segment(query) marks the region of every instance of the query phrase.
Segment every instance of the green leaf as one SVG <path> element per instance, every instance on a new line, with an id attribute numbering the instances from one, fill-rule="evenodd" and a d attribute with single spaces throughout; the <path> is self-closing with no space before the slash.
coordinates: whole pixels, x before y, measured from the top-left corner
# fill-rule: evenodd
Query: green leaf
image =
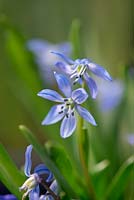
<path id="1" fill-rule="evenodd" d="M 80 21 L 78 19 L 74 19 L 72 22 L 71 28 L 70 32 L 69 39 L 72 45 L 73 51 L 72 56 L 75 60 L 76 59 L 81 56 L 80 40 Z"/>
<path id="2" fill-rule="evenodd" d="M 7 55 L 12 63 L 8 66 L 7 72 L 9 77 L 10 77 L 7 81 L 8 86 L 13 93 L 25 107 L 31 115 L 34 120 L 35 124 L 40 124 L 43 119 L 43 118 L 48 112 L 52 103 L 37 96 L 37 94 L 43 87 L 40 80 L 39 75 L 37 68 L 37 66 L 35 66 L 31 52 L 29 52 L 26 46 L 27 42 L 22 34 L 17 30 L 9 23 L 7 19 L 3 19 L 2 27 L 3 27 L 4 42 L 5 44 Z M 47 135 L 47 137 L 59 140 L 60 136 L 57 134 L 50 134 L 50 132 L 53 132 L 53 126 L 47 126 L 45 126 L 45 132 Z M 57 124 L 55 125 L 54 126 L 55 129 L 58 133 L 58 124 Z M 43 105 L 47 104 L 47 106 Z"/>
<path id="3" fill-rule="evenodd" d="M 13 161 L 12 161 L 11 157 L 10 157 L 2 144 L 0 144 L 0 179 L 3 183 L 9 190 L 11 192 L 19 199 L 21 199 L 21 193 L 19 192 L 19 188 L 23 183 L 25 179 L 23 175 L 21 173 L 17 168 Z"/>
<path id="4" fill-rule="evenodd" d="M 45 148 L 39 144 L 38 140 L 37 139 L 31 132 L 29 129 L 22 125 L 20 125 L 19 128 L 20 129 L 22 133 L 30 144 L 32 144 L 34 149 L 40 157 L 41 159 L 46 165 L 54 174 L 57 180 L 60 184 L 60 185 L 66 193 L 73 197 L 76 197 L 76 193 L 75 190 L 72 189 L 70 185 L 66 180 L 65 177 L 63 177 L 59 170 L 55 165 L 53 161 L 50 159 L 48 154 Z"/>
<path id="5" fill-rule="evenodd" d="M 106 194 L 105 199 L 114 200 L 112 199 L 116 200 L 119 199 L 120 196 L 123 192 L 127 183 L 129 177 L 130 177 L 132 170 L 134 170 L 134 156 L 131 156 L 120 168 L 113 179 L 112 180 L 108 188 L 107 187 L 107 191 Z"/>
<path id="6" fill-rule="evenodd" d="M 92 174 L 92 179 L 96 193 L 96 196 L 98 200 L 99 200 L 103 199 L 104 195 L 107 185 L 107 172 L 108 172 L 107 170 L 109 166 L 109 164 L 110 164 L 108 160 L 104 160 L 100 162 L 93 166 L 94 167 L 90 170 L 91 176 Z"/>
<path id="7" fill-rule="evenodd" d="M 84 186 L 82 182 L 79 178 L 77 173 L 78 169 L 73 164 L 68 154 L 65 150 L 60 144 L 52 142 L 49 142 L 45 144 L 45 147 L 47 151 L 50 158 L 52 159 L 56 166 L 67 181 L 68 182 L 69 182 L 72 188 L 75 188 L 75 190 L 78 196 L 79 196 L 83 194 L 84 197 L 86 190 L 85 192 Z"/>

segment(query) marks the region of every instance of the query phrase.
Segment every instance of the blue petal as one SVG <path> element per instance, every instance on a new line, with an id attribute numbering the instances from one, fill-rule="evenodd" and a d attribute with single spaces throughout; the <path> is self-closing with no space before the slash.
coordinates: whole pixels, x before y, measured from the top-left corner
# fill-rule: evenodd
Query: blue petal
<path id="1" fill-rule="evenodd" d="M 66 64 L 62 62 L 57 62 L 55 65 L 60 71 L 65 73 L 68 74 L 72 74 L 73 70 L 70 65 Z"/>
<path id="2" fill-rule="evenodd" d="M 38 185 L 32 190 L 31 191 L 29 194 L 29 200 L 38 200 L 39 198 L 40 188 L 39 190 L 39 185 Z"/>
<path id="3" fill-rule="evenodd" d="M 51 53 L 55 54 L 59 56 L 61 58 L 66 62 L 71 65 L 75 64 L 74 63 L 74 61 L 64 55 L 64 54 L 57 52 L 52 51 Z"/>
<path id="4" fill-rule="evenodd" d="M 80 116 L 90 123 L 95 126 L 97 125 L 94 118 L 93 117 L 88 110 L 78 105 L 75 106 L 77 107 L 75 107 L 77 111 L 80 115 Z"/>
<path id="5" fill-rule="evenodd" d="M 88 66 L 91 71 L 98 76 L 99 76 L 104 79 L 107 80 L 112 81 L 112 77 L 110 75 L 104 68 L 97 64 L 93 63 L 89 63 Z"/>
<path id="6" fill-rule="evenodd" d="M 52 192 L 53 191 L 57 196 L 58 192 L 58 185 L 56 180 L 54 180 L 50 186 L 49 188 L 51 189 Z M 44 197 L 44 200 L 46 199 L 47 200 L 53 200 L 53 199 L 50 193 L 49 192 L 49 191 L 47 191 Z"/>
<path id="7" fill-rule="evenodd" d="M 98 92 L 96 83 L 95 82 L 91 77 L 90 78 L 86 72 L 84 75 L 85 80 L 87 84 L 92 98 L 95 99 L 97 95 Z"/>
<path id="8" fill-rule="evenodd" d="M 6 194 L 8 195 L 0 195 L 0 200 L 17 200 L 17 199 L 14 195 L 10 194 Z"/>
<path id="9" fill-rule="evenodd" d="M 76 119 L 73 113 L 73 116 L 72 113 L 69 113 L 68 116 L 65 116 L 61 124 L 60 130 L 60 134 L 62 138 L 66 138 L 72 135 L 72 134 L 76 128 Z"/>
<path id="10" fill-rule="evenodd" d="M 32 164 L 31 158 L 31 154 L 33 146 L 31 145 L 29 145 L 26 150 L 25 155 L 25 161 L 24 172 L 27 177 L 28 177 L 32 174 L 30 173 Z"/>
<path id="11" fill-rule="evenodd" d="M 65 113 L 64 110 L 61 114 L 61 107 L 65 105 L 63 104 L 59 104 L 61 105 L 56 105 L 51 108 L 49 112 L 45 118 L 42 122 L 42 125 L 46 125 L 53 124 L 59 121 L 64 117 Z"/>
<path id="12" fill-rule="evenodd" d="M 45 89 L 41 91 L 37 94 L 37 95 L 41 97 L 52 101 L 59 102 L 63 102 L 64 101 L 62 96 L 55 91 L 50 89 Z"/>
<path id="13" fill-rule="evenodd" d="M 56 180 L 55 180 L 51 183 L 50 188 L 55 194 L 58 194 L 58 184 Z"/>
<path id="14" fill-rule="evenodd" d="M 63 94 L 67 97 L 71 97 L 72 90 L 70 81 L 68 79 L 65 75 L 56 73 L 55 71 L 54 73 L 55 77 L 59 88 Z"/>
<path id="15" fill-rule="evenodd" d="M 50 44 L 46 41 L 39 39 L 31 39 L 33 40 L 29 40 L 27 43 L 27 46 L 29 50 L 30 50 L 36 55 L 40 55 L 42 52 L 47 51 L 48 47 Z"/>
<path id="16" fill-rule="evenodd" d="M 72 93 L 72 99 L 78 104 L 82 104 L 85 100 L 86 102 L 87 97 L 88 99 L 88 95 L 87 92 L 82 88 L 81 88 L 74 90 Z"/>
<path id="17" fill-rule="evenodd" d="M 41 175 L 43 174 L 48 175 L 47 180 L 46 178 L 46 182 L 48 182 L 52 181 L 53 177 L 53 175 L 51 171 L 43 164 L 38 165 L 36 168 L 35 166 L 34 173 L 38 173 L 36 174 Z"/>

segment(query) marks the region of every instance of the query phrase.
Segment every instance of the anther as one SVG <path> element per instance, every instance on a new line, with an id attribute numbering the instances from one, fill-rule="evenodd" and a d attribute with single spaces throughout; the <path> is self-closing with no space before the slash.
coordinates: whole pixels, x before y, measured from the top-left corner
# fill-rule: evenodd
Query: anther
<path id="1" fill-rule="evenodd" d="M 66 115 L 67 119 L 69 116 L 68 112 Z"/>
<path id="2" fill-rule="evenodd" d="M 73 115 L 71 116 L 74 116 L 74 112 L 70 113 Z"/>
<path id="3" fill-rule="evenodd" d="M 64 111 L 60 111 L 59 114 L 62 114 L 63 112 Z"/>

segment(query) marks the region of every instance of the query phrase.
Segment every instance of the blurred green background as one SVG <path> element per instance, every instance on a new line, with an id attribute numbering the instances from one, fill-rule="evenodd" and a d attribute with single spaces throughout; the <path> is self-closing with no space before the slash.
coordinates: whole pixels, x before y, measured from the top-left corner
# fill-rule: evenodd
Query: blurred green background
<path id="1" fill-rule="evenodd" d="M 78 18 L 81 23 L 81 33 L 82 47 L 84 47 L 85 57 L 89 57 L 106 68 L 114 78 L 123 79 L 123 66 L 133 64 L 134 58 L 133 50 L 134 44 L 134 27 L 133 0 L 114 0 L 110 1 L 104 0 L 99 1 L 99 0 L 54 0 L 0 0 L 0 15 L 1 19 L 5 15 L 10 23 L 18 29 L 23 35 L 25 39 L 40 38 L 56 43 L 68 40 L 70 27 L 73 19 Z M 39 134 L 40 130 L 40 122 L 42 119 L 40 116 L 36 126 L 31 115 L 22 103 L 18 99 L 14 92 L 10 89 L 10 82 L 15 84 L 15 80 L 12 76 L 11 67 L 13 64 L 9 58 L 5 46 L 4 33 L 3 28 L 0 28 L 0 78 L 1 82 L 0 87 L 0 105 L 1 109 L 0 120 L 0 140 L 7 148 L 11 152 L 12 156 L 18 163 L 22 161 L 23 157 L 15 155 L 24 152 L 24 146 L 27 143 L 19 132 L 18 127 L 19 124 L 25 124 L 34 131 Z M 126 120 L 124 125 L 129 132 L 134 131 L 133 128 L 129 127 Z M 17 82 L 16 85 L 16 91 L 20 90 L 21 93 L 21 88 L 17 88 Z M 42 111 L 42 117 L 45 115 Z M 40 89 L 44 88 L 43 84 Z"/>

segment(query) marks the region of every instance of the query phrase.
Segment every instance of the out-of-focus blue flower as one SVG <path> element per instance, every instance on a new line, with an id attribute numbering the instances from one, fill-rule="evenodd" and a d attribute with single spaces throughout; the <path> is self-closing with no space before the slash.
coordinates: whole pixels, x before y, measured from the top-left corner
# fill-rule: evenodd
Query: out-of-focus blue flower
<path id="1" fill-rule="evenodd" d="M 31 39 L 33 40 L 29 40 L 27 44 L 29 50 L 33 52 L 35 56 L 35 58 L 39 68 L 39 72 L 41 76 L 41 77 L 45 83 L 48 83 L 52 85 L 56 82 L 54 82 L 55 80 L 53 74 L 53 70 L 57 70 L 54 67 L 54 63 L 56 62 L 56 58 L 49 52 L 52 51 L 59 51 L 67 55 L 68 56 L 70 56 L 72 51 L 71 45 L 69 42 L 65 42 L 57 44 L 53 44 L 48 42 L 44 40 L 38 39 Z"/>
<path id="2" fill-rule="evenodd" d="M 123 97 L 124 91 L 124 85 L 122 81 L 120 80 L 115 80 L 111 82 L 105 82 L 105 84 L 103 80 L 102 80 L 98 82 L 99 88 L 98 86 L 99 93 L 98 97 L 97 101 L 98 99 L 98 104 L 101 112 L 108 112 L 117 107 L 120 103 Z"/>
<path id="3" fill-rule="evenodd" d="M 129 133 L 127 136 L 127 140 L 129 144 L 133 146 L 134 144 L 134 133 Z"/>
<path id="4" fill-rule="evenodd" d="M 92 115 L 84 108 L 79 105 L 85 102 L 88 97 L 88 95 L 86 91 L 82 88 L 79 88 L 73 91 L 72 90 L 71 84 L 69 80 L 66 76 L 62 74 L 57 74 L 55 71 L 55 77 L 59 88 L 65 97 L 62 97 L 60 94 L 53 90 L 47 89 L 45 89 L 39 92 L 38 95 L 39 96 L 49 100 L 54 101 L 60 103 L 52 107 L 45 119 L 43 120 L 42 125 L 46 125 L 53 124 L 63 119 L 63 120 L 61 124 L 60 131 L 61 137 L 65 138 L 71 136 L 74 131 L 76 128 L 76 123 L 75 110 L 77 111 L 79 115 L 87 121 L 95 126 L 96 126 L 96 123 Z"/>
<path id="5" fill-rule="evenodd" d="M 17 200 L 17 199 L 14 195 L 10 194 L 6 194 L 8 195 L 0 195 L 0 200 Z"/>
<path id="6" fill-rule="evenodd" d="M 61 70 L 66 73 L 70 75 L 70 78 L 72 78 L 74 84 L 78 82 L 81 84 L 82 84 L 83 80 L 85 81 L 89 89 L 91 96 L 93 99 L 96 98 L 97 94 L 97 86 L 94 80 L 90 77 L 89 72 L 90 71 L 94 74 L 106 80 L 111 81 L 112 79 L 108 72 L 104 69 L 104 68 L 88 59 L 78 59 L 74 60 L 74 61 L 64 55 L 64 54 L 53 51 L 51 53 L 55 54 L 64 60 L 64 62 L 58 61 L 55 65 Z"/>
<path id="7" fill-rule="evenodd" d="M 25 174 L 28 178 L 24 183 L 19 189 L 21 190 L 19 191 L 25 191 L 24 195 L 23 195 L 22 199 L 25 199 L 26 196 L 29 195 L 29 199 L 32 200 L 33 200 L 34 193 L 38 194 L 39 197 L 39 184 L 42 176 L 44 175 L 46 177 L 45 181 L 47 182 L 51 182 L 53 179 L 53 175 L 49 169 L 43 164 L 41 164 L 34 168 L 34 172 L 32 175 L 31 172 L 32 163 L 31 159 L 32 145 L 29 145 L 26 150 L 25 155 L 25 161 L 24 172 Z"/>

